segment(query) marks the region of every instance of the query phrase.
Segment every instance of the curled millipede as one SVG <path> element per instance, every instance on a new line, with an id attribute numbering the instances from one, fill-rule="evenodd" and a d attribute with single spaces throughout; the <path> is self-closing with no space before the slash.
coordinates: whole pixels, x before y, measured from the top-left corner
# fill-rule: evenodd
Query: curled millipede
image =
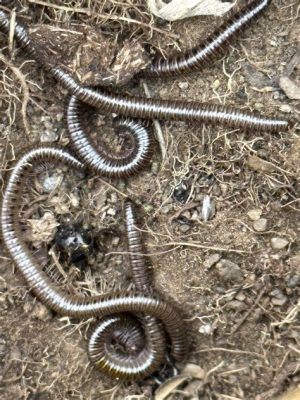
<path id="1" fill-rule="evenodd" d="M 80 101 L 73 95 L 69 102 L 67 113 L 68 129 L 71 143 L 78 157 L 84 162 L 86 166 L 100 174 L 111 177 L 128 177 L 134 175 L 147 165 L 150 161 L 152 150 L 152 139 L 148 130 L 143 126 L 141 122 L 135 120 L 122 118 L 116 120 L 115 125 L 116 129 L 121 131 L 125 130 L 128 131 L 133 142 L 132 148 L 120 155 L 110 154 L 103 145 L 96 149 L 82 127 L 81 120 L 81 113 Z"/>
<path id="2" fill-rule="evenodd" d="M 238 12 L 220 26 L 202 43 L 198 46 L 189 50 L 186 52 L 167 59 L 160 58 L 154 61 L 142 74 L 146 76 L 157 76 L 161 77 L 166 76 L 172 76 L 175 74 L 182 74 L 197 71 L 206 66 L 215 59 L 223 55 L 226 51 L 230 42 L 244 29 L 248 26 L 250 22 L 257 18 L 266 8 L 271 2 L 271 0 L 254 0 L 245 6 Z"/>
<path id="3" fill-rule="evenodd" d="M 68 73 L 58 66 L 50 66 L 43 63 L 43 65 L 59 82 L 81 101 L 99 109 L 104 112 L 115 113 L 122 116 L 145 119 L 172 120 L 178 120 L 195 121 L 213 124 L 222 124 L 233 128 L 254 129 L 258 131 L 278 132 L 287 130 L 289 127 L 289 120 L 278 118 L 268 118 L 258 114 L 244 112 L 231 107 L 193 102 L 188 102 L 165 100 L 149 99 L 116 95 L 107 93 L 103 90 L 95 90 L 82 86 Z M 0 28 L 6 30 L 8 18 L 5 13 L 1 12 L 0 17 Z M 17 40 L 22 44 L 23 36 L 16 35 Z"/>
<path id="4" fill-rule="evenodd" d="M 165 359 L 166 351 L 166 341 L 163 327 L 157 318 L 148 315 L 139 321 L 135 318 L 122 314 L 110 316 L 103 318 L 91 336 L 88 347 L 89 356 L 92 361 L 101 368 L 106 365 L 110 365 L 111 371 L 115 371 L 117 375 L 123 374 L 132 375 L 134 370 L 137 375 L 148 375 L 158 369 Z M 149 295 L 153 294 L 151 276 L 151 269 L 147 267 L 143 254 L 143 246 L 140 232 L 136 227 L 136 217 L 134 207 L 131 201 L 126 201 L 125 206 L 125 214 L 128 245 L 132 277 L 135 288 L 140 291 Z M 128 355 L 120 360 L 117 354 L 114 359 L 108 359 L 105 353 L 105 346 L 111 342 L 111 338 L 121 343 L 123 348 L 125 348 Z M 173 350 L 180 353 L 182 352 L 182 344 L 173 342 L 173 346 Z M 141 328 L 141 321 L 143 324 L 146 338 Z M 154 344 L 156 348 L 150 348 Z M 146 335 L 150 335 L 148 339 Z"/>
<path id="5" fill-rule="evenodd" d="M 50 162 L 63 163 L 74 169 L 83 169 L 84 165 L 64 149 L 45 145 L 40 147 L 30 149 L 25 152 L 16 163 L 9 177 L 4 191 L 1 209 L 0 220 L 3 240 L 12 258 L 28 285 L 43 304 L 58 313 L 67 316 L 78 318 L 103 318 L 92 334 L 88 347 L 90 358 L 102 371 L 115 377 L 133 380 L 142 378 L 150 374 L 157 369 L 165 357 L 165 334 L 157 320 L 161 322 L 170 339 L 172 347 L 171 353 L 175 359 L 180 360 L 186 355 L 186 336 L 182 319 L 174 306 L 152 294 L 143 294 L 139 291 L 117 293 L 87 297 L 67 294 L 47 276 L 31 253 L 25 243 L 23 234 L 18 223 L 20 204 L 25 181 L 32 172 L 38 165 Z M 116 341 L 121 343 L 128 354 L 116 353 L 114 346 Z M 138 319 L 134 318 L 134 314 L 141 315 L 146 314 Z M 123 333 L 123 323 L 125 323 L 125 333 Z M 97 340 L 101 337 L 102 341 Z"/>

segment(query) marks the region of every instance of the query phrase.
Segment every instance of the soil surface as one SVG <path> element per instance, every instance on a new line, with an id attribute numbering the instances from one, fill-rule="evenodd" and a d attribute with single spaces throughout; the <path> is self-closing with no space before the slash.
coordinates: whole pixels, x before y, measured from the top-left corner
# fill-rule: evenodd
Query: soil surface
<path id="1" fill-rule="evenodd" d="M 145 87 L 153 98 L 190 100 L 228 105 L 292 119 L 293 126 L 288 133 L 274 134 L 252 131 L 248 132 L 181 122 L 163 122 L 153 127 L 153 135 L 161 128 L 163 140 L 156 142 L 151 165 L 136 177 L 126 180 L 105 178 L 68 170 L 62 166 L 46 166 L 32 176 L 25 186 L 20 216 L 26 241 L 42 266 L 58 285 L 71 293 L 104 293 L 131 286 L 123 213 L 124 197 L 131 197 L 139 206 L 140 224 L 153 268 L 155 288 L 183 310 L 190 346 L 186 363 L 165 366 L 156 375 L 138 383 L 127 384 L 105 377 L 89 363 L 86 351 L 87 338 L 93 321 L 79 321 L 56 315 L 41 304 L 30 291 L 2 245 L 0 252 L 0 397 L 6 400 L 17 399 L 40 400 L 73 399 L 264 400 L 274 399 L 289 388 L 298 386 L 300 381 L 299 305 L 300 283 L 300 180 L 299 94 L 300 76 L 299 48 L 300 43 L 299 2 L 294 0 L 275 0 L 263 16 L 241 35 L 228 49 L 226 56 L 198 73 L 166 80 L 141 80 L 133 76 L 138 68 L 143 68 L 154 53 L 161 51 L 166 56 L 197 44 L 221 21 L 211 17 L 199 17 L 170 24 L 152 17 L 142 0 L 118 1 L 60 1 L 1 1 L 0 10 L 15 10 L 17 21 L 28 27 L 35 44 L 50 62 L 61 62 L 84 83 L 90 85 L 112 83 L 115 91 L 145 96 Z M 2 188 L 13 160 L 29 145 L 48 141 L 65 146 L 69 144 L 65 113 L 68 95 L 44 70 L 5 35 L 0 33 L 0 155 Z M 111 116 L 100 116 L 96 110 L 86 109 L 87 129 L 96 142 L 101 137 L 112 149 L 121 144 L 112 135 Z M 61 238 L 75 233 L 80 234 L 85 244 L 79 256 Z"/>

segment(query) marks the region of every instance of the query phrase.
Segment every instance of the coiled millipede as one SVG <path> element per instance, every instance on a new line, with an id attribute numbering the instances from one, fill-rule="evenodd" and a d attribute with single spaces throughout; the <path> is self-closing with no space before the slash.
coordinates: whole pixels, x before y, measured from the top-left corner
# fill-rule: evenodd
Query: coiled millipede
<path id="1" fill-rule="evenodd" d="M 81 104 L 75 96 L 72 96 L 69 102 L 67 113 L 67 118 L 69 134 L 71 144 L 78 156 L 85 164 L 90 169 L 101 175 L 112 177 L 128 177 L 136 174 L 148 164 L 150 160 L 152 151 L 152 139 L 147 128 L 144 127 L 141 122 L 131 119 L 120 118 L 115 120 L 115 129 L 129 132 L 129 137 L 132 143 L 131 148 L 119 155 L 110 153 L 104 144 L 96 149 L 89 137 L 84 130 L 81 123 Z"/>
<path id="2" fill-rule="evenodd" d="M 171 353 L 175 360 L 183 359 L 187 351 L 186 336 L 183 322 L 176 308 L 168 302 L 162 300 L 153 293 L 150 286 L 151 282 L 147 268 L 142 256 L 136 253 L 141 250 L 141 240 L 138 231 L 135 227 L 135 215 L 132 203 L 126 202 L 126 221 L 133 280 L 136 287 L 134 291 L 87 297 L 76 295 L 70 295 L 57 286 L 40 267 L 38 262 L 31 253 L 26 244 L 18 222 L 22 191 L 25 181 L 38 165 L 51 162 L 66 164 L 73 169 L 83 169 L 84 165 L 64 149 L 45 145 L 27 150 L 16 163 L 8 179 L 3 198 L 0 218 L 3 240 L 12 258 L 28 285 L 43 304 L 58 313 L 67 316 L 78 318 L 86 318 L 93 317 L 101 319 L 91 336 L 88 346 L 88 351 L 91 361 L 104 372 L 114 377 L 132 380 L 144 378 L 154 372 L 166 358 L 166 345 L 165 330 L 170 340 L 172 348 Z M 124 353 L 115 349 L 115 342 L 124 349 Z"/>

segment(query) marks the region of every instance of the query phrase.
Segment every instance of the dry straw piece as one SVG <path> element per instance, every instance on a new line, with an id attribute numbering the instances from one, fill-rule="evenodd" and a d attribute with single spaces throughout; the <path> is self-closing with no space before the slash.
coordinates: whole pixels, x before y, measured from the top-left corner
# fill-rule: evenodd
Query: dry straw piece
<path id="1" fill-rule="evenodd" d="M 167 3 L 161 0 L 148 0 L 149 9 L 156 16 L 169 21 L 174 21 L 190 17 L 202 15 L 210 15 L 221 16 L 230 10 L 236 2 L 223 2 L 219 0 L 172 0 L 171 2 Z"/>

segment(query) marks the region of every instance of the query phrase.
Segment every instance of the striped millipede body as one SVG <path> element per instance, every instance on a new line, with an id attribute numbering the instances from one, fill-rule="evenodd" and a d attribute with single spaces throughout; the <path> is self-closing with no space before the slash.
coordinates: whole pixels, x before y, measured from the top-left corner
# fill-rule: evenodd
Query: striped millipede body
<path id="1" fill-rule="evenodd" d="M 232 40 L 255 19 L 262 13 L 271 2 L 271 0 L 254 0 L 248 4 L 226 21 L 218 28 L 204 41 L 198 46 L 189 50 L 186 52 L 167 59 L 160 58 L 155 61 L 145 70 L 143 74 L 148 77 L 155 76 L 163 77 L 166 76 L 173 76 L 177 74 L 183 74 L 200 70 L 211 63 L 215 59 L 224 54 Z"/>
<path id="2" fill-rule="evenodd" d="M 115 113 L 121 116 L 145 119 L 172 120 L 178 120 L 195 121 L 212 124 L 222 124 L 234 128 L 240 128 L 250 130 L 274 132 L 284 131 L 289 128 L 289 120 L 278 118 L 268 118 L 261 115 L 237 110 L 235 108 L 218 105 L 212 105 L 195 102 L 191 102 L 151 99 L 117 95 L 108 93 L 101 89 L 96 90 L 82 86 L 68 73 L 58 66 L 50 66 L 43 63 L 44 67 L 66 88 L 81 101 L 108 113 Z M 7 15 L 1 11 L 0 16 L 0 28 L 7 30 L 8 19 Z M 29 47 L 26 35 L 26 43 L 23 44 L 24 37 L 16 32 L 16 39 L 23 45 Z"/>
<path id="3" fill-rule="evenodd" d="M 102 145 L 96 149 L 89 137 L 83 129 L 81 122 L 82 117 L 80 103 L 76 96 L 72 96 L 69 102 L 67 113 L 67 118 L 69 134 L 72 145 L 79 158 L 84 162 L 86 166 L 101 175 L 113 177 L 128 177 L 134 175 L 150 162 L 152 147 L 152 138 L 147 129 L 137 120 L 121 118 L 116 120 L 115 125 L 116 130 L 124 131 L 125 130 L 130 134 L 133 144 L 129 150 L 119 155 L 115 155 L 108 152 L 106 148 Z"/>
<path id="4" fill-rule="evenodd" d="M 50 162 L 63 163 L 74 169 L 83 169 L 84 165 L 64 149 L 45 145 L 40 147 L 30 149 L 18 160 L 8 179 L 2 201 L 0 218 L 3 240 L 13 260 L 29 286 L 42 303 L 59 314 L 77 318 L 102 318 L 95 330 L 91 335 L 88 350 L 91 360 L 104 372 L 112 376 L 131 380 L 140 379 L 152 373 L 163 361 L 165 357 L 166 345 L 165 335 L 162 324 L 170 339 L 172 347 L 171 353 L 175 359 L 180 360 L 186 355 L 186 344 L 184 326 L 181 318 L 175 307 L 169 303 L 152 294 L 139 291 L 117 293 L 87 297 L 67 294 L 53 282 L 41 268 L 26 245 L 18 221 L 18 214 L 24 182 L 35 167 L 41 164 Z M 115 352 L 114 345 L 115 340 L 121 342 L 128 354 L 120 354 Z M 140 280 L 138 273 L 133 269 L 133 278 L 138 288 Z M 126 209 L 131 206 L 127 204 Z"/>

